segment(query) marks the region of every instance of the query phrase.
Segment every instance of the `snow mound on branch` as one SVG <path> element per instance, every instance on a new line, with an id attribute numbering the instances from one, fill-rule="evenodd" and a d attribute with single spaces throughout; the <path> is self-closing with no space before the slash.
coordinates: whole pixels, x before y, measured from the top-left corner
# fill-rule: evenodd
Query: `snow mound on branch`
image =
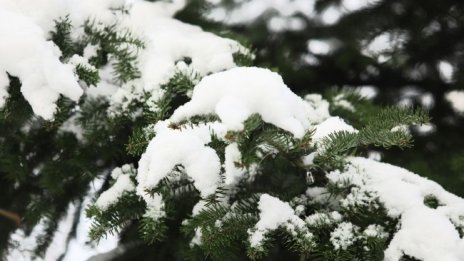
<path id="1" fill-rule="evenodd" d="M 325 137 L 327 137 L 331 134 L 342 131 L 351 132 L 349 133 L 354 133 L 358 132 L 358 131 L 344 121 L 344 120 L 337 116 L 334 116 L 329 118 L 317 125 L 314 133 L 312 137 L 313 141 L 317 143 L 318 142 L 322 141 Z"/>
<path id="2" fill-rule="evenodd" d="M 265 238 L 265 233 L 275 230 L 279 227 L 283 226 L 290 230 L 298 229 L 305 230 L 305 222 L 296 215 L 294 210 L 288 203 L 284 202 L 277 198 L 266 194 L 262 194 L 258 203 L 258 208 L 260 212 L 259 216 L 259 220 L 254 227 L 254 228 L 248 231 L 251 247 L 257 248 L 261 247 Z M 311 233 L 307 232 L 307 237 L 312 237 Z"/>
<path id="3" fill-rule="evenodd" d="M 61 52 L 52 42 L 46 40 L 42 29 L 38 26 L 29 18 L 21 14 L 9 10 L 5 8 L 0 3 L 0 34 L 3 38 L 0 42 L 0 107 L 4 105 L 8 83 L 5 72 L 20 78 L 22 84 L 21 89 L 22 93 L 31 106 L 35 114 L 41 116 L 45 119 L 52 119 L 53 115 L 56 110 L 56 102 L 61 94 L 73 100 L 77 101 L 83 92 L 77 81 L 71 65 L 61 63 L 59 59 Z"/>
<path id="4" fill-rule="evenodd" d="M 175 12 L 170 11 L 175 4 L 170 5 L 166 3 L 151 3 L 143 1 L 132 3 L 130 10 L 130 15 L 121 23 L 144 40 L 146 47 L 142 52 L 140 56 L 140 68 L 142 75 L 142 82 L 146 91 L 151 91 L 168 82 L 175 72 L 177 68 L 176 64 L 185 60 L 189 60 L 184 64 L 186 70 L 190 70 L 202 76 L 215 72 L 231 68 L 236 66 L 232 55 L 237 52 L 248 52 L 248 50 L 235 41 L 225 38 L 220 37 L 209 32 L 205 32 L 199 27 L 183 23 L 171 17 Z"/>
<path id="5" fill-rule="evenodd" d="M 464 227 L 464 200 L 446 191 L 436 183 L 399 167 L 360 157 L 349 158 L 350 165 L 343 173 L 336 171 L 331 172 L 327 177 L 333 182 L 341 182 L 348 180 L 355 185 L 374 194 L 387 210 L 387 214 L 395 218 L 399 218 L 400 227 L 393 237 L 391 242 L 385 253 L 386 260 L 399 260 L 403 254 L 411 256 L 425 261 L 442 260 L 464 260 L 464 241 L 456 230 L 456 226 Z M 435 210 L 424 203 L 425 197 L 435 197 L 439 204 Z"/>
<path id="6" fill-rule="evenodd" d="M 97 200 L 95 204 L 98 208 L 102 210 L 106 210 L 110 206 L 117 202 L 118 199 L 126 192 L 135 191 L 135 186 L 133 182 L 130 178 L 134 171 L 132 165 L 127 164 L 120 167 L 114 169 L 111 174 L 112 178 L 116 180 L 114 184 L 107 190 L 102 193 Z"/>
<path id="7" fill-rule="evenodd" d="M 308 105 L 298 96 L 292 92 L 284 83 L 280 75 L 267 69 L 252 67 L 238 67 L 226 71 L 217 73 L 204 77 L 194 89 L 191 101 L 178 108 L 173 114 L 171 118 L 174 121 L 180 121 L 196 115 L 202 115 L 214 113 L 218 115 L 222 122 L 226 125 L 229 130 L 242 130 L 244 126 L 243 122 L 253 114 L 258 113 L 264 121 L 274 125 L 290 132 L 297 138 L 301 138 L 310 125 L 310 120 L 308 114 Z"/>
<path id="8" fill-rule="evenodd" d="M 126 4 L 127 0 L 80 0 L 76 1 L 64 0 L 36 0 L 32 1 L 26 0 L 0 0 L 0 4 L 15 12 L 17 12 L 29 17 L 35 23 L 42 28 L 45 33 L 48 33 L 53 30 L 56 20 L 61 17 L 69 16 L 73 26 L 78 27 L 82 25 L 86 19 L 95 19 L 107 23 L 114 21 L 114 10 L 122 7 Z"/>
<path id="9" fill-rule="evenodd" d="M 212 123 L 185 129 L 171 129 L 167 126 L 168 122 L 160 122 L 155 126 L 156 135 L 150 142 L 145 152 L 141 157 L 139 163 L 137 179 L 138 183 L 137 189 L 137 193 L 142 196 L 146 195 L 145 190 L 156 187 L 160 181 L 171 173 L 175 166 L 179 165 L 183 166 L 187 175 L 193 179 L 194 185 L 200 192 L 203 197 L 213 194 L 217 188 L 220 182 L 220 175 L 221 166 L 219 158 L 213 149 L 204 145 L 211 141 L 211 136 L 212 132 L 221 134 L 220 125 Z"/>
<path id="10" fill-rule="evenodd" d="M 225 158 L 224 167 L 225 171 L 224 176 L 225 176 L 224 183 L 227 186 L 232 186 L 237 184 L 246 172 L 246 169 L 236 166 L 236 164 L 241 162 L 241 158 L 242 156 L 237 143 L 232 143 L 227 145 L 225 149 Z"/>

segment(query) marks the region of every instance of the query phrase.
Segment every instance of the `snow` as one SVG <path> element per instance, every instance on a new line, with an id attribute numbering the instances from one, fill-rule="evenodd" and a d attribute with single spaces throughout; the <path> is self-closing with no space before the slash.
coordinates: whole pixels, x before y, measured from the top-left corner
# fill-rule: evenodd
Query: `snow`
<path id="1" fill-rule="evenodd" d="M 6 260 L 28 260 L 32 259 L 30 254 L 37 246 L 37 238 L 45 232 L 45 219 L 41 219 L 37 225 L 32 229 L 28 235 L 23 229 L 18 229 L 10 236 L 9 243 L 11 247 L 6 255 Z"/>
<path id="2" fill-rule="evenodd" d="M 445 94 L 445 99 L 450 103 L 453 110 L 460 114 L 463 114 L 464 112 L 464 91 L 460 90 L 452 90 L 454 91 L 450 91 Z"/>
<path id="3" fill-rule="evenodd" d="M 194 247 L 192 246 L 198 245 L 198 246 L 202 244 L 202 231 L 201 227 L 199 227 L 195 229 L 195 233 L 194 236 L 191 241 L 189 245 L 191 246 L 189 247 Z"/>
<path id="4" fill-rule="evenodd" d="M 354 243 L 357 239 L 356 235 L 357 231 L 359 228 L 351 223 L 349 222 L 341 222 L 335 230 L 330 233 L 330 241 L 333 245 L 335 250 L 339 250 L 340 249 L 345 250 Z"/>
<path id="5" fill-rule="evenodd" d="M 357 111 L 356 110 L 352 103 L 345 99 L 345 95 L 344 93 L 340 93 L 333 98 L 333 105 L 336 106 L 340 107 L 346 110 L 353 112 Z"/>
<path id="6" fill-rule="evenodd" d="M 377 87 L 368 85 L 364 85 L 366 86 L 359 86 L 357 89 L 357 93 L 362 97 L 368 100 L 372 100 L 373 99 L 377 96 L 378 92 L 378 91 Z"/>
<path id="7" fill-rule="evenodd" d="M 335 211 L 328 213 L 317 213 L 307 216 L 305 219 L 306 224 L 311 227 L 315 227 L 319 226 L 323 224 L 331 224 L 340 222 L 342 219 L 342 217 L 339 212 Z"/>
<path id="8" fill-rule="evenodd" d="M 165 206 L 162 195 L 156 193 L 152 195 L 143 194 L 143 198 L 146 202 L 147 206 L 147 210 L 144 216 L 150 218 L 154 220 L 158 220 L 161 218 L 165 217 L 166 213 L 164 207 L 165 209 Z"/>
<path id="9" fill-rule="evenodd" d="M 247 169 L 241 168 L 236 166 L 236 163 L 240 163 L 241 159 L 241 153 L 238 148 L 238 144 L 236 143 L 230 143 L 225 149 L 225 160 L 224 164 L 225 174 L 224 172 L 225 177 L 224 184 L 227 186 L 231 186 L 236 185 L 243 176 L 246 170 Z"/>
<path id="10" fill-rule="evenodd" d="M 230 10 L 225 9 L 223 6 L 219 5 L 211 10 L 207 17 L 213 20 L 220 21 L 230 24 L 245 24 L 253 22 L 263 16 L 271 14 L 275 14 L 275 16 L 281 20 L 291 19 L 295 15 L 300 13 L 308 17 L 313 15 L 314 11 L 314 0 L 255 0 L 251 1 L 235 1 L 235 6 Z M 269 25 L 271 29 L 273 25 Z"/>
<path id="11" fill-rule="evenodd" d="M 71 232 L 73 224 L 75 217 L 76 208 L 75 204 L 71 203 L 68 207 L 67 213 L 63 219 L 59 222 L 57 230 L 56 230 L 51 243 L 45 254 L 44 260 L 57 260 L 61 255 L 66 253 L 67 245 L 62 243 L 67 241 L 70 232 Z"/>
<path id="12" fill-rule="evenodd" d="M 103 184 L 103 179 L 98 179 L 93 181 L 89 192 L 84 199 L 78 216 L 79 220 L 76 230 L 76 236 L 70 239 L 69 244 L 67 244 L 68 236 L 74 221 L 77 208 L 76 203 L 70 203 L 64 217 L 59 221 L 57 230 L 55 232 L 50 246 L 45 253 L 43 260 L 55 260 L 63 254 L 63 261 L 83 261 L 93 256 L 116 248 L 118 240 L 118 235 L 110 235 L 100 240 L 98 245 L 89 244 L 90 239 L 88 234 L 91 226 L 92 220 L 86 216 L 86 209 L 90 204 L 95 193 L 100 189 Z M 12 234 L 10 243 L 13 243 L 13 248 L 9 250 L 6 260 L 34 260 L 32 256 L 34 248 L 37 246 L 38 239 L 44 232 L 46 219 L 42 219 L 28 236 L 21 228 L 17 230 Z"/>
<path id="13" fill-rule="evenodd" d="M 72 133 L 75 135 L 76 139 L 80 141 L 84 141 L 84 130 L 81 125 L 79 125 L 77 120 L 78 116 L 77 113 L 69 118 L 61 125 L 59 129 L 59 133 L 67 132 Z"/>
<path id="14" fill-rule="evenodd" d="M 112 64 L 114 58 L 110 57 L 109 66 L 100 70 L 101 80 L 97 88 L 91 87 L 86 90 L 90 93 L 101 95 L 110 100 L 112 104 L 111 109 L 118 108 L 120 112 L 127 109 L 122 102 L 142 98 L 145 91 L 154 94 L 155 98 L 160 96 L 160 85 L 167 83 L 177 70 L 176 63 L 186 57 L 190 58 L 192 62 L 186 66 L 188 70 L 201 76 L 234 67 L 233 54 L 237 52 L 248 53 L 248 50 L 235 41 L 217 36 L 211 33 L 205 32 L 199 27 L 183 23 L 173 18 L 173 15 L 185 5 L 185 0 L 177 0 L 169 2 L 159 2 L 115 0 L 103 0 L 99 1 L 87 0 L 76 1 L 58 0 L 39 0 L 32 3 L 25 0 L 0 0 L 0 20 L 1 24 L 0 33 L 6 40 L 1 42 L 0 83 L 0 106 L 4 105 L 7 93 L 8 80 L 3 72 L 7 72 L 20 78 L 23 84 L 22 92 L 36 114 L 51 120 L 56 109 L 55 103 L 60 94 L 77 101 L 84 91 L 79 87 L 72 65 L 88 65 L 85 60 L 96 54 L 98 46 L 88 45 L 84 50 L 83 58 L 73 57 L 69 64 L 62 64 L 59 60 L 60 52 L 50 41 L 46 41 L 48 32 L 53 30 L 55 21 L 68 15 L 70 21 L 73 26 L 71 34 L 74 39 L 79 39 L 84 33 L 82 26 L 86 19 L 94 20 L 97 28 L 116 24 L 117 30 L 123 32 L 128 30 L 145 43 L 145 49 L 139 51 L 135 64 L 141 73 L 141 78 L 124 86 L 122 91 L 118 91 L 114 88 L 106 88 L 101 92 L 94 90 L 101 86 L 112 87 L 115 83 L 111 77 L 104 77 L 108 72 L 112 76 Z M 114 11 L 119 8 L 124 8 L 127 12 Z"/>
<path id="15" fill-rule="evenodd" d="M 338 22 L 342 16 L 343 14 L 341 9 L 337 6 L 330 6 L 327 8 L 321 13 L 320 18 L 321 22 L 326 25 L 332 25 Z"/>
<path id="16" fill-rule="evenodd" d="M 354 133 L 359 132 L 351 126 L 347 124 L 344 120 L 337 116 L 334 116 L 329 118 L 321 123 L 317 125 L 314 133 L 312 137 L 313 141 L 316 143 L 323 141 L 323 139 L 327 137 L 331 134 L 338 132 L 345 131 L 350 133 Z"/>
<path id="17" fill-rule="evenodd" d="M 347 180 L 364 191 L 369 191 L 373 198 L 377 198 L 385 207 L 389 216 L 399 219 L 400 224 L 399 229 L 394 235 L 390 244 L 385 252 L 386 260 L 398 260 L 404 253 L 424 261 L 439 260 L 464 260 L 464 239 L 460 238 L 455 226 L 463 226 L 464 200 L 446 191 L 436 183 L 399 167 L 364 158 L 354 157 L 349 159 L 350 165 L 343 173 L 336 171 L 331 172 L 328 177 L 332 182 L 341 184 Z M 435 210 L 423 204 L 426 196 L 433 196 L 438 200 L 439 205 Z"/>
<path id="18" fill-rule="evenodd" d="M 120 168 L 115 168 L 112 172 L 112 177 L 116 180 L 114 184 L 107 190 L 102 193 L 95 203 L 98 208 L 104 211 L 110 206 L 116 203 L 119 198 L 125 193 L 135 190 L 135 186 L 131 178 L 133 170 L 129 165 L 125 165 Z"/>
<path id="19" fill-rule="evenodd" d="M 87 260 L 93 256 L 107 252 L 116 249 L 119 241 L 119 236 L 110 234 L 103 238 L 96 244 L 89 244 L 90 240 L 89 233 L 93 220 L 86 215 L 86 209 L 93 203 L 92 200 L 94 196 L 102 187 L 104 180 L 102 179 L 96 179 L 91 184 L 89 193 L 84 199 L 79 216 L 79 222 L 76 229 L 76 236 L 70 240 L 67 250 L 63 259 L 63 261 L 82 261 Z"/>
<path id="20" fill-rule="evenodd" d="M 137 179 L 138 183 L 137 188 L 137 193 L 142 196 L 145 194 L 145 190 L 156 187 L 160 181 L 164 178 L 179 164 L 183 166 L 187 175 L 193 179 L 194 185 L 200 192 L 203 197 L 213 194 L 219 185 L 220 179 L 219 175 L 221 167 L 219 158 L 213 149 L 204 145 L 211 141 L 211 132 L 202 132 L 197 129 L 187 129 L 181 130 L 171 129 L 165 126 L 166 122 L 162 122 L 157 124 L 156 136 L 150 142 L 145 152 L 141 157 L 139 163 Z"/>
<path id="21" fill-rule="evenodd" d="M 334 45 L 331 41 L 323 40 L 318 40 L 312 39 L 314 40 L 309 40 L 307 43 L 309 52 L 313 54 L 323 55 L 327 55 L 328 54 L 333 50 L 334 46 Z"/>
<path id="22" fill-rule="evenodd" d="M 197 86 L 193 90 L 192 100 L 177 109 L 170 118 L 174 121 L 180 121 L 196 115 L 204 115 L 215 113 L 227 127 L 230 130 L 240 131 L 244 127 L 243 123 L 247 118 L 253 114 L 258 113 L 264 121 L 288 131 L 298 138 L 301 138 L 310 125 L 310 121 L 306 112 L 308 106 L 304 103 L 302 99 L 292 92 L 284 83 L 281 76 L 269 70 L 255 67 L 238 67 L 226 71 L 217 73 L 204 77 Z"/>
<path id="23" fill-rule="evenodd" d="M 396 31 L 391 31 L 385 32 L 376 36 L 369 41 L 364 42 L 363 47 L 362 53 L 366 55 L 377 59 L 378 62 L 383 63 L 389 61 L 391 57 L 389 54 L 396 48 L 398 48 L 402 46 L 406 40 L 408 36 L 403 32 L 398 30 Z"/>
<path id="24" fill-rule="evenodd" d="M 443 81 L 444 81 L 447 83 L 453 82 L 452 81 L 454 72 L 455 72 L 453 65 L 446 61 L 441 61 L 437 64 L 437 68 Z"/>
<path id="25" fill-rule="evenodd" d="M 0 3 L 0 35 L 2 35 L 2 40 L 0 43 L 0 73 L 4 76 L 6 72 L 20 78 L 22 85 L 20 90 L 33 109 L 34 113 L 48 120 L 52 119 L 53 115 L 56 110 L 56 102 L 61 94 L 73 100 L 77 101 L 83 92 L 77 81 L 71 65 L 64 64 L 60 62 L 59 58 L 61 54 L 59 49 L 50 41 L 46 40 L 44 31 L 29 18 L 21 14 L 10 10 Z M 2 91 L 1 89 L 0 93 L 3 98 L 0 104 L 2 104 L 5 96 L 5 78 L 0 80 Z"/>
<path id="26" fill-rule="evenodd" d="M 275 197 L 271 196 L 267 194 L 262 194 L 258 203 L 258 208 L 260 212 L 259 216 L 259 220 L 254 227 L 254 228 L 248 231 L 249 235 L 249 240 L 252 247 L 257 248 L 261 247 L 265 238 L 265 234 L 270 231 L 274 230 L 281 226 L 288 225 L 292 228 L 294 227 L 302 229 L 306 226 L 303 220 L 296 216 L 294 211 L 288 203 L 282 201 Z"/>
<path id="27" fill-rule="evenodd" d="M 187 66 L 202 76 L 215 72 L 231 68 L 236 66 L 233 60 L 233 53 L 238 52 L 248 52 L 245 48 L 235 41 L 217 36 L 211 33 L 205 32 L 199 27 L 183 23 L 170 17 L 175 13 L 166 11 L 166 7 L 171 5 L 164 3 L 152 3 L 144 1 L 137 1 L 131 5 L 130 11 L 130 15 L 125 17 L 121 24 L 129 29 L 136 35 L 140 35 L 144 41 L 146 46 L 139 56 L 139 67 L 142 75 L 141 77 L 143 86 L 145 91 L 151 91 L 157 88 L 162 84 L 167 83 L 174 73 L 176 68 L 176 62 L 186 57 L 191 58 L 191 64 Z M 176 5 L 175 1 L 172 5 Z"/>

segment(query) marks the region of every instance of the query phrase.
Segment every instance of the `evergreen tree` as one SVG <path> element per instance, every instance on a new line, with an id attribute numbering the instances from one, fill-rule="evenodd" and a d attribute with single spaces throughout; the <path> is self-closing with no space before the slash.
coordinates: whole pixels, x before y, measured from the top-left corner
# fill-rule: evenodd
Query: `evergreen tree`
<path id="1" fill-rule="evenodd" d="M 1 209 L 1 256 L 11 260 L 26 259 L 69 260 L 69 246 L 83 221 L 82 212 L 93 220 L 88 235 L 95 245 L 109 235 L 119 235 L 118 248 L 99 257 L 108 260 L 392 260 L 459 260 L 464 258 L 464 200 L 446 191 L 437 184 L 399 167 L 365 158 L 372 149 L 411 147 L 412 135 L 403 126 L 429 123 L 429 116 L 421 109 L 377 106 L 351 89 L 332 90 L 323 96 L 301 89 L 299 97 L 289 89 L 280 75 L 270 69 L 254 67 L 256 54 L 242 41 L 224 38 L 173 18 L 174 14 L 185 21 L 203 7 L 202 2 L 164 1 L 146 2 L 80 0 L 71 6 L 57 0 L 39 3 L 0 2 L 0 33 L 4 39 L 0 46 L 0 176 L 4 185 Z M 205 22 L 204 26 L 214 31 L 216 25 Z M 89 253 L 79 253 L 81 261 Z"/>

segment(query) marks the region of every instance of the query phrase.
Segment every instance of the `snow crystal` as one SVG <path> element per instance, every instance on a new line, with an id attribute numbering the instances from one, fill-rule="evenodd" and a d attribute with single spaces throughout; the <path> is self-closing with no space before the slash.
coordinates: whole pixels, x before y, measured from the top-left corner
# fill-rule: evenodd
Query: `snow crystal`
<path id="1" fill-rule="evenodd" d="M 45 119 L 52 119 L 53 115 L 56 110 L 56 102 L 61 94 L 75 101 L 82 95 L 83 91 L 78 84 L 71 65 L 67 65 L 60 62 L 59 58 L 61 54 L 59 49 L 50 41 L 46 40 L 43 30 L 38 26 L 28 17 L 10 10 L 0 4 L 0 35 L 2 35 L 2 41 L 0 41 L 0 73 L 3 77 L 0 81 L 0 95 L 3 97 L 0 102 L 2 105 L 5 95 L 5 72 L 18 77 L 22 82 L 21 91 L 22 93 L 31 106 L 35 114 L 41 116 Z"/>
<path id="2" fill-rule="evenodd" d="M 122 168 L 115 168 L 112 172 L 112 177 L 116 180 L 114 184 L 107 190 L 103 192 L 97 200 L 95 204 L 98 208 L 104 211 L 110 206 L 117 202 L 118 199 L 126 192 L 135 191 L 135 185 L 131 179 L 132 171 L 129 166 L 129 171 L 123 172 Z M 125 168 L 127 171 L 127 167 L 122 167 Z"/>
<path id="3" fill-rule="evenodd" d="M 195 115 L 203 115 L 216 113 L 229 130 L 242 130 L 244 121 L 250 116 L 255 113 L 260 114 L 263 120 L 292 133 L 295 137 L 300 138 L 304 135 L 310 124 L 307 113 L 308 107 L 301 98 L 292 92 L 284 83 L 281 77 L 277 74 L 265 69 L 253 67 L 238 67 L 222 72 L 213 74 L 203 78 L 193 91 L 192 100 L 177 109 L 170 118 L 174 121 L 180 121 Z"/>
<path id="4" fill-rule="evenodd" d="M 454 110 L 458 113 L 463 114 L 464 112 L 464 91 L 460 90 L 454 90 L 447 93 L 446 92 L 445 98 L 451 105 Z"/>

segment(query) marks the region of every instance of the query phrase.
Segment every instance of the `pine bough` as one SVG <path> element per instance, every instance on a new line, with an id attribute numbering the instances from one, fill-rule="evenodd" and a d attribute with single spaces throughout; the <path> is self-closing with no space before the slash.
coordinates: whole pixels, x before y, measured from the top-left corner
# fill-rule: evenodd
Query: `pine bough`
<path id="1" fill-rule="evenodd" d="M 393 107 L 379 108 L 362 99 L 354 91 L 342 90 L 325 95 L 309 94 L 302 98 L 291 92 L 279 75 L 267 69 L 240 65 L 252 63 L 253 53 L 235 41 L 217 36 L 172 18 L 185 2 L 104 1 L 78 0 L 72 5 L 57 1 L 41 1 L 48 6 L 34 9 L 35 3 L 0 1 L 0 103 L 3 121 L 8 122 L 15 99 L 24 99 L 15 94 L 14 79 L 20 79 L 22 95 L 34 112 L 20 124 L 25 134 L 36 128 L 50 128 L 44 119 L 54 126 L 57 135 L 73 133 L 80 147 L 107 148 L 101 144 L 116 138 L 103 135 L 119 125 L 128 126 L 125 163 L 114 169 L 115 161 L 84 163 L 105 165 L 93 177 L 104 175 L 113 167 L 107 188 L 86 211 L 94 222 L 89 236 L 97 241 L 104 236 L 124 230 L 133 219 L 139 221 L 140 236 L 150 244 L 164 239 L 169 230 L 167 220 L 183 220 L 176 224 L 188 241 L 186 256 L 193 259 L 235 260 L 245 256 L 257 260 L 267 255 L 277 241 L 300 256 L 300 260 L 464 260 L 464 200 L 447 192 L 437 184 L 401 168 L 363 157 L 373 147 L 410 146 L 411 136 L 403 126 L 427 122 L 424 112 Z M 178 208 L 184 199 L 189 199 L 188 213 L 180 217 Z M 38 170 L 34 175 L 48 175 Z M 86 189 L 77 196 L 86 196 Z M 89 186 L 90 178 L 83 186 Z"/>

